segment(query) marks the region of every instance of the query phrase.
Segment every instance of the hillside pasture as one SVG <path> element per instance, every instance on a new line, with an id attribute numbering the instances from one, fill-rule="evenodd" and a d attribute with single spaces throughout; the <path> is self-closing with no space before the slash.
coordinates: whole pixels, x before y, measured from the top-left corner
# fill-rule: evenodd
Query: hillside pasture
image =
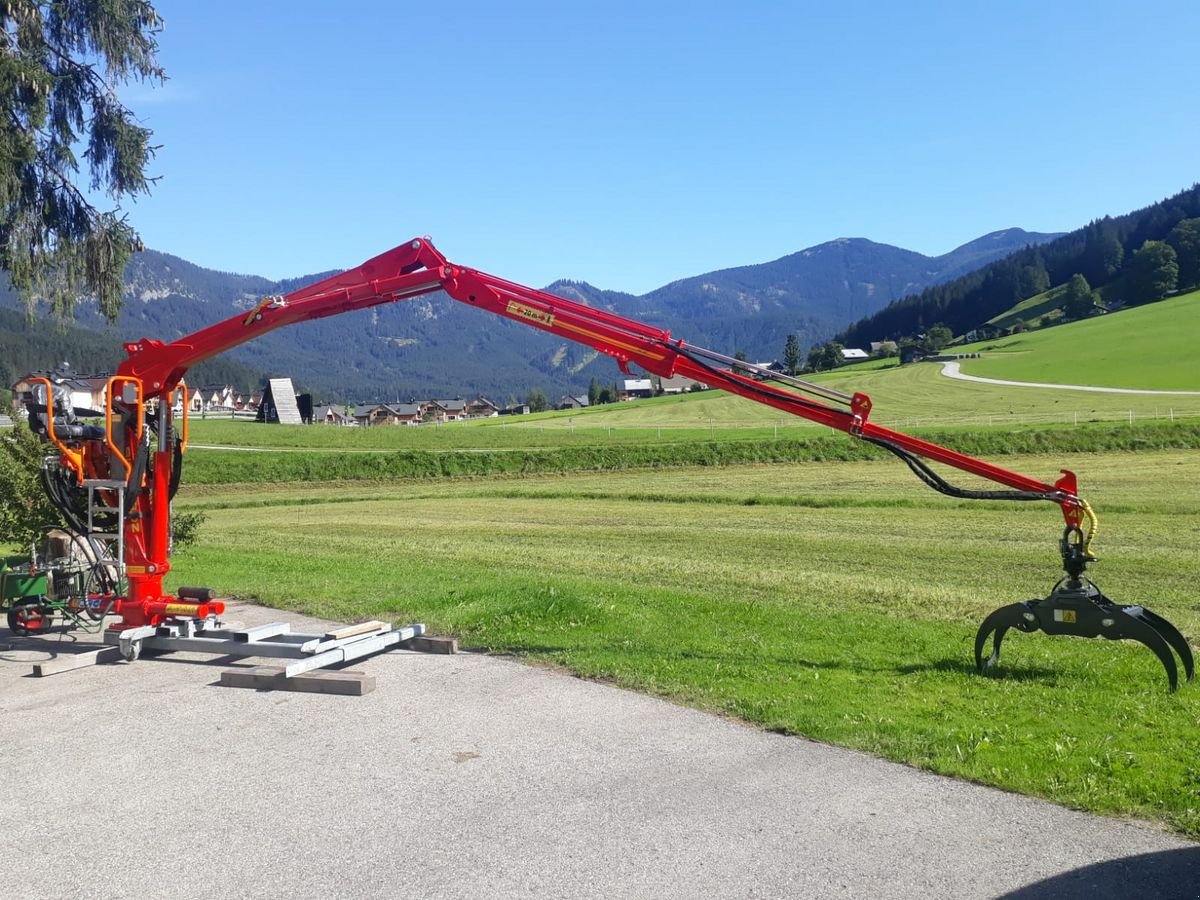
<path id="1" fill-rule="evenodd" d="M 982 358 L 962 361 L 962 370 L 968 374 L 1010 380 L 1156 390 L 1200 391 L 1200 368 L 1197 364 L 1197 348 L 1200 344 L 1200 290 L 1165 300 L 1058 326 L 955 348 L 955 352 L 981 352 Z M 1174 403 L 1174 398 L 1163 398 L 1162 403 Z"/>

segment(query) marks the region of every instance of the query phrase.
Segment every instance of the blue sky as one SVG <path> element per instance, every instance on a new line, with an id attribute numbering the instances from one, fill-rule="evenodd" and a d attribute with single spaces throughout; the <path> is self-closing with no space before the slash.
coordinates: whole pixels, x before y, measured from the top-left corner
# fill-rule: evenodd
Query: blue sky
<path id="1" fill-rule="evenodd" d="M 281 277 L 352 266 L 415 235 L 429 234 L 450 259 L 537 287 L 564 276 L 635 294 L 703 271 L 770 260 L 839 236 L 865 237 L 935 255 L 1001 227 L 1057 232 L 1152 203 L 1200 180 L 1200 71 L 1195 62 L 1200 3 L 1169 0 L 1148 6 L 1113 2 L 709 3 L 452 2 L 161 0 L 155 4 L 167 23 L 158 55 L 171 80 L 160 89 L 131 84 L 121 94 L 162 146 L 151 170 L 161 178 L 152 195 L 125 207 L 147 245 L 211 268 Z"/>

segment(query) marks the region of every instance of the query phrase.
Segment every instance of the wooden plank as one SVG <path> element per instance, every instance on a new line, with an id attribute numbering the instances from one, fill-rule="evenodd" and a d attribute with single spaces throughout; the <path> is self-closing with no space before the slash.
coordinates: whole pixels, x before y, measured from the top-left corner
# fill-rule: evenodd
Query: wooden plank
<path id="1" fill-rule="evenodd" d="M 339 640 L 358 635 L 387 630 L 391 628 L 390 623 L 378 621 L 371 621 L 353 625 L 349 625 L 324 633 L 323 639 L 327 641 L 332 640 Z"/>
<path id="2" fill-rule="evenodd" d="M 456 639 L 447 637 L 427 636 L 417 636 L 401 642 L 398 648 L 422 652 L 438 654 L 453 654 L 458 652 Z"/>
<path id="3" fill-rule="evenodd" d="M 122 658 L 118 647 L 105 647 L 79 653 L 61 655 L 49 661 L 33 664 L 33 676 L 42 677 L 92 666 L 100 663 L 115 662 Z"/>
<path id="4" fill-rule="evenodd" d="M 353 696 L 362 696 L 375 690 L 376 677 L 362 672 L 346 670 L 340 671 L 317 671 L 286 678 L 284 668 L 273 666 L 254 667 L 224 670 L 221 674 L 219 683 L 224 686 L 251 688 L 259 690 L 277 690 Z"/>

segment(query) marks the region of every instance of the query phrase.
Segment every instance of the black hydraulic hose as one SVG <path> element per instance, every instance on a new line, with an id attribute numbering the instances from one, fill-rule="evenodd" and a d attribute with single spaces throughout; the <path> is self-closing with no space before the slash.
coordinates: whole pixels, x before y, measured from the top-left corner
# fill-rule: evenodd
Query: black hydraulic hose
<path id="1" fill-rule="evenodd" d="M 1059 502 L 1060 498 L 1056 493 L 1009 490 L 977 490 L 960 487 L 949 482 L 941 476 L 916 454 L 885 439 L 862 435 L 857 435 L 860 439 L 884 449 L 898 457 L 928 486 L 942 494 L 959 499 L 1018 501 L 1040 501 Z M 830 409 L 824 405 L 805 400 L 790 393 L 775 391 L 755 385 L 746 385 L 748 390 L 759 395 L 776 399 L 783 398 L 800 405 L 826 412 Z M 703 369 L 717 375 L 724 375 L 723 371 L 712 366 L 683 349 L 671 348 Z"/>
<path id="2" fill-rule="evenodd" d="M 142 489 L 142 485 L 149 458 L 149 444 L 142 441 L 134 458 L 126 485 L 124 501 L 124 508 L 128 513 L 134 509 L 137 499 Z"/>
<path id="3" fill-rule="evenodd" d="M 40 471 L 40 480 L 44 491 L 53 506 L 63 517 L 72 532 L 86 532 L 86 522 L 80 518 L 73 506 L 69 486 L 64 486 L 60 476 L 47 467 L 43 467 Z"/>
<path id="4" fill-rule="evenodd" d="M 959 487 L 948 482 L 937 473 L 922 459 L 910 451 L 884 439 L 868 436 L 860 436 L 862 440 L 885 449 L 900 458 L 927 485 L 940 493 L 960 499 L 982 500 L 1029 501 L 1045 501 L 1058 502 L 1060 498 L 1055 493 L 1008 490 L 976 490 Z"/>
<path id="5" fill-rule="evenodd" d="M 132 510 L 142 490 L 143 481 L 148 469 L 152 474 L 154 465 L 150 452 L 150 443 L 157 443 L 157 427 L 150 426 L 151 441 L 142 443 L 134 460 L 126 491 L 125 510 Z M 172 449 L 171 469 L 168 490 L 168 500 L 173 500 L 180 484 L 182 465 L 182 448 L 173 427 L 170 432 L 170 442 Z"/>

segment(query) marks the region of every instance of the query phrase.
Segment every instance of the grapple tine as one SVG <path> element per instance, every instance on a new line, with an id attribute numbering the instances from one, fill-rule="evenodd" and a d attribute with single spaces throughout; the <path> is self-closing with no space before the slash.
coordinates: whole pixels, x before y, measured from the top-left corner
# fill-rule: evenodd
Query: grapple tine
<path id="1" fill-rule="evenodd" d="M 1013 627 L 1027 629 L 1026 614 L 1031 612 L 1027 602 L 1019 602 L 1001 607 L 992 612 L 984 621 L 977 632 L 975 644 L 975 654 L 977 669 L 982 672 L 995 666 L 999 660 L 1001 645 L 1008 630 Z M 995 631 L 992 653 L 985 661 L 983 657 L 983 649 L 989 635 Z"/>
<path id="2" fill-rule="evenodd" d="M 1123 607 L 1126 613 L 1141 619 L 1156 630 L 1175 651 L 1179 656 L 1183 664 L 1186 680 L 1191 681 L 1196 677 L 1192 651 L 1185 638 L 1171 622 L 1143 607 Z"/>
<path id="3" fill-rule="evenodd" d="M 1139 607 L 1123 608 L 1118 607 L 1110 611 L 1110 616 L 1116 619 L 1115 628 L 1104 636 L 1111 639 L 1122 638 L 1129 638 L 1144 644 L 1158 657 L 1166 670 L 1171 692 L 1178 688 L 1178 674 L 1175 659 L 1167 642 L 1156 628 L 1137 614 L 1143 611 Z"/>

